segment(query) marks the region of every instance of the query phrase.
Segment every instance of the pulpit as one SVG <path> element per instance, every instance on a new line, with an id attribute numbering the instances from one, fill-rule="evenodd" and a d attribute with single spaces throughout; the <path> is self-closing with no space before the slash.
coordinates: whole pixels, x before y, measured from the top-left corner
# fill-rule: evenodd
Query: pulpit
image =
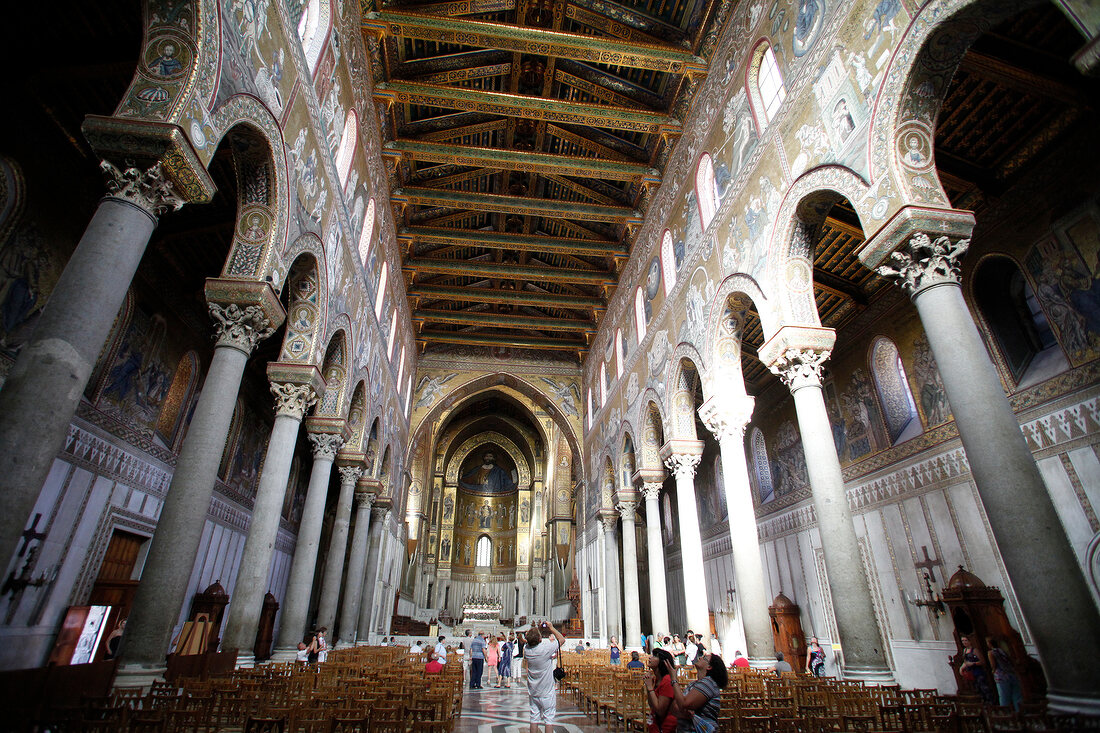
<path id="1" fill-rule="evenodd" d="M 255 660 L 262 661 L 271 657 L 275 620 L 280 606 L 273 594 L 269 592 L 265 595 L 258 625 L 258 629 L 253 651 Z"/>
<path id="2" fill-rule="evenodd" d="M 210 632 L 207 637 L 205 651 L 216 652 L 220 643 L 219 634 L 225 609 L 229 602 L 229 598 L 220 582 L 216 581 L 203 591 L 194 595 L 191 606 L 190 613 L 188 619 L 194 621 L 201 618 L 208 619 Z"/>
<path id="3" fill-rule="evenodd" d="M 772 619 L 773 639 L 776 651 L 783 653 L 786 661 L 791 664 L 794 669 L 801 669 L 800 665 L 806 654 L 805 639 L 800 618 L 800 608 L 781 592 L 769 607 L 769 613 Z"/>

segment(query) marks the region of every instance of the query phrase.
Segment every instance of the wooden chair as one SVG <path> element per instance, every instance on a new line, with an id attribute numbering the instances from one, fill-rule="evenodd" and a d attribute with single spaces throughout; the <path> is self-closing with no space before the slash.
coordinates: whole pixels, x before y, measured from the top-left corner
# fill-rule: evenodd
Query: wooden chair
<path id="1" fill-rule="evenodd" d="M 243 729 L 244 733 L 285 733 L 287 721 L 285 717 L 262 717 L 248 716 Z"/>

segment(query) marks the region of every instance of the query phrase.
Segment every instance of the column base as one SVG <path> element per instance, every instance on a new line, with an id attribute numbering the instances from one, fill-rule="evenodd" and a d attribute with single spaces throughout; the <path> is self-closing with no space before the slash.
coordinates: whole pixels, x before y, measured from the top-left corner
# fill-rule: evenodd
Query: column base
<path id="1" fill-rule="evenodd" d="M 297 649 L 293 647 L 276 647 L 267 661 L 269 663 L 280 663 L 284 662 L 295 661 L 297 657 Z M 238 667 L 242 666 L 239 662 Z"/>
<path id="2" fill-rule="evenodd" d="M 163 680 L 167 667 L 163 665 L 153 665 L 127 664 L 119 666 L 112 684 L 113 688 L 141 686 L 147 693 L 153 682 Z"/>
<path id="3" fill-rule="evenodd" d="M 1052 712 L 1067 713 L 1075 713 L 1090 716 L 1100 716 L 1100 696 L 1088 696 L 1077 694 L 1059 694 L 1048 690 L 1047 698 L 1049 708 Z"/>
<path id="4" fill-rule="evenodd" d="M 777 659 L 774 657 L 748 657 L 750 669 L 771 669 L 776 665 Z"/>
<path id="5" fill-rule="evenodd" d="M 235 666 L 238 669 L 250 669 L 256 667 L 256 661 L 253 653 L 249 652 L 250 653 L 238 653 L 238 654 Z"/>
<path id="6" fill-rule="evenodd" d="M 334 649 L 342 649 L 353 648 L 357 645 L 354 641 L 344 640 L 339 640 L 336 645 Z"/>
<path id="7" fill-rule="evenodd" d="M 845 666 L 843 669 L 842 679 L 847 680 L 860 681 L 869 686 L 888 685 L 896 684 L 893 672 L 889 668 L 875 667 Z"/>

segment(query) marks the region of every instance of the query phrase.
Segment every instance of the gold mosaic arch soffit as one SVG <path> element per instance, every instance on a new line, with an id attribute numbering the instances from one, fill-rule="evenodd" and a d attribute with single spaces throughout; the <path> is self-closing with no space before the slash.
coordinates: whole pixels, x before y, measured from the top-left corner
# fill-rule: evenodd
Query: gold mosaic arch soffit
<path id="1" fill-rule="evenodd" d="M 469 454 L 479 446 L 486 443 L 494 443 L 504 449 L 512 459 L 516 466 L 519 477 L 517 488 L 522 491 L 531 487 L 531 469 L 525 457 L 511 439 L 494 431 L 487 431 L 473 436 L 464 441 L 452 455 L 445 473 L 445 480 L 448 487 L 457 486 L 459 469 Z"/>

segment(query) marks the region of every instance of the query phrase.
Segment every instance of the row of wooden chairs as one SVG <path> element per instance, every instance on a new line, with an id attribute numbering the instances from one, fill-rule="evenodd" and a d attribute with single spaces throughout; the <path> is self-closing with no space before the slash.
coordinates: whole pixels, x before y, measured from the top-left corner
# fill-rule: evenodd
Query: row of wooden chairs
<path id="1" fill-rule="evenodd" d="M 447 665 L 441 674 L 425 676 L 423 661 L 398 648 L 361 647 L 331 652 L 327 663 L 315 666 L 292 663 L 266 665 L 215 678 L 178 680 L 178 684 L 156 682 L 149 691 L 139 688 L 119 688 L 106 698 L 88 698 L 75 708 L 52 711 L 48 719 L 39 721 L 39 728 L 54 731 L 112 731 L 140 733 L 210 733 L 248 731 L 290 733 L 448 733 L 460 716 L 463 681 L 461 665 Z"/>

